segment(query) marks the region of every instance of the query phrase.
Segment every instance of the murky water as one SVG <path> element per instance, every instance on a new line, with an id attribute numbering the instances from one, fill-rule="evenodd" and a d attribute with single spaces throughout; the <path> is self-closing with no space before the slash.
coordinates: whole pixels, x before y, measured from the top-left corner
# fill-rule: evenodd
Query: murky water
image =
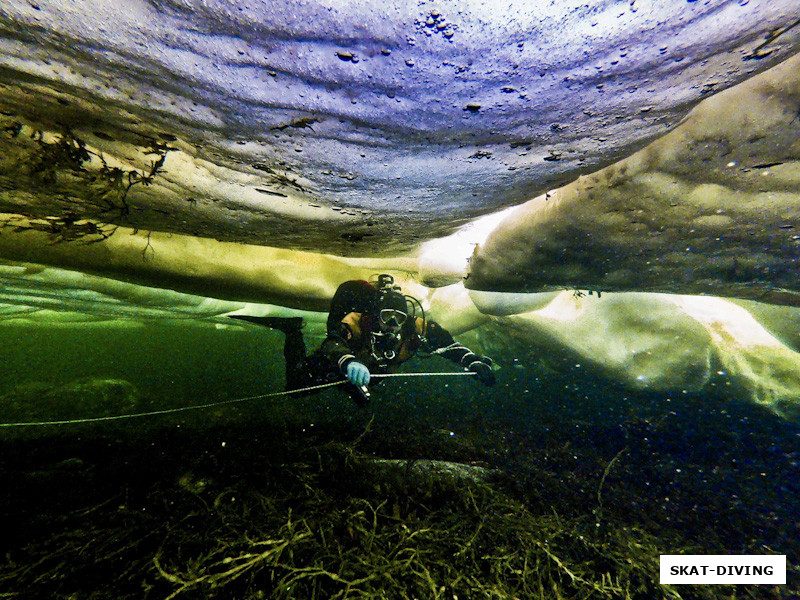
<path id="1" fill-rule="evenodd" d="M 303 400 L 280 396 L 165 415 L 116 421 L 0 430 L 2 549 L 0 593 L 12 597 L 224 598 L 309 597 L 471 597 L 523 598 L 556 588 L 566 597 L 643 598 L 673 593 L 657 585 L 659 553 L 788 554 L 788 586 L 698 586 L 673 588 L 684 598 L 790 598 L 796 590 L 800 527 L 800 427 L 748 404 L 706 396 L 633 394 L 607 383 L 538 367 L 504 364 L 495 387 L 488 389 L 467 378 L 412 377 L 388 380 L 373 388 L 373 406 L 360 410 L 335 388 Z M 1 389 L 3 421 L 87 418 L 203 404 L 279 392 L 283 384 L 282 334 L 266 329 L 222 329 L 187 322 L 126 327 L 42 328 L 5 325 L 0 328 L 0 356 L 6 372 Z M 411 468 L 418 458 L 462 464 L 463 478 Z M 408 364 L 408 372 L 448 371 L 445 360 L 420 358 Z M 471 468 L 491 471 L 489 483 L 470 480 Z M 466 550 L 445 549 L 444 538 Z M 319 332 L 308 327 L 309 347 Z M 250 561 L 240 572 L 229 568 Z"/>

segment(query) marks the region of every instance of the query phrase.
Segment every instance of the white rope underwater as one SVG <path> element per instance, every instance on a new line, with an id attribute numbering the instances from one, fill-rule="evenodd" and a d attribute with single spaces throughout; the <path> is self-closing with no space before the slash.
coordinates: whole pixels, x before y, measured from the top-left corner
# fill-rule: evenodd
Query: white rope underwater
<path id="1" fill-rule="evenodd" d="M 77 419 L 30 422 L 22 422 L 0 423 L 0 428 L 47 426 L 61 425 L 120 420 L 162 415 L 222 406 L 249 401 L 252 401 L 310 391 L 318 390 L 343 384 L 347 380 L 341 380 L 304 388 L 246 397 L 182 407 L 129 414 Z M 410 373 L 372 374 L 372 378 L 434 376 L 475 376 L 474 372 L 430 372 L 428 373 Z"/>

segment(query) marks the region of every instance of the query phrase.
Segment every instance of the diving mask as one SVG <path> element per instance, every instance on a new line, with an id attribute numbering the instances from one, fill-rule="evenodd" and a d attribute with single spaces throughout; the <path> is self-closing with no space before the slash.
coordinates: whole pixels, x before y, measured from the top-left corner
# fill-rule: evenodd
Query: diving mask
<path id="1" fill-rule="evenodd" d="M 402 327 L 408 318 L 408 314 L 405 312 L 400 310 L 389 308 L 380 309 L 379 316 L 380 323 L 385 326 L 392 327 Z"/>

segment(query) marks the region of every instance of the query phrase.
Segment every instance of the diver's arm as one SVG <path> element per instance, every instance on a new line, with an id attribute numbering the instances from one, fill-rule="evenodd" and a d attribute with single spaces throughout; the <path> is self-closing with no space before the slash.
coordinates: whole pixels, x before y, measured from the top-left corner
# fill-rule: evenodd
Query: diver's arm
<path id="1" fill-rule="evenodd" d="M 338 370 L 344 374 L 348 363 L 355 360 L 355 356 L 345 342 L 340 337 L 329 335 L 321 345 L 320 351 L 326 359 L 330 361 Z"/>
<path id="2" fill-rule="evenodd" d="M 327 336 L 320 348 L 321 353 L 336 367 L 339 372 L 350 379 L 347 366 L 356 361 L 354 349 L 358 342 L 360 315 L 356 313 L 350 313 L 337 325 L 329 324 Z"/>
<path id="3" fill-rule="evenodd" d="M 356 336 L 344 318 L 338 325 L 329 323 L 327 336 L 320 348 L 321 353 L 344 378 L 352 385 L 348 387 L 348 393 L 360 408 L 369 404 L 370 397 L 367 386 L 370 380 L 369 368 L 357 359 L 353 349 L 356 342 Z"/>
<path id="4" fill-rule="evenodd" d="M 487 385 L 493 385 L 495 381 L 494 373 L 492 369 L 492 360 L 488 357 L 482 356 L 475 353 L 455 340 L 449 332 L 434 321 L 427 322 L 425 338 L 429 352 L 441 355 L 466 370 L 476 373 L 480 381 Z"/>
<path id="5" fill-rule="evenodd" d="M 459 363 L 462 357 L 469 353 L 469 349 L 455 341 L 450 332 L 434 321 L 427 321 L 424 334 L 424 338 L 427 351 L 441 355 L 455 363 Z M 421 319 L 418 319 L 418 330 L 421 329 Z"/>

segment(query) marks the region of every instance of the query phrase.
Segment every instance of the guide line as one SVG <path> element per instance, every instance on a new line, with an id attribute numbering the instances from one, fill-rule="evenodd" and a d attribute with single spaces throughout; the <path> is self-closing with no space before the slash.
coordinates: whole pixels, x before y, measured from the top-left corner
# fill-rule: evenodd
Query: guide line
<path id="1" fill-rule="evenodd" d="M 52 426 L 130 419 L 170 414 L 253 401 L 305 392 L 318 390 L 343 384 L 347 380 L 341 380 L 297 389 L 207 403 L 174 408 L 119 415 L 74 419 L 43 421 L 0 423 L 0 428 Z M 429 372 L 425 373 L 407 373 L 373 374 L 370 378 L 411 377 L 460 376 L 475 376 L 473 372 Z"/>

